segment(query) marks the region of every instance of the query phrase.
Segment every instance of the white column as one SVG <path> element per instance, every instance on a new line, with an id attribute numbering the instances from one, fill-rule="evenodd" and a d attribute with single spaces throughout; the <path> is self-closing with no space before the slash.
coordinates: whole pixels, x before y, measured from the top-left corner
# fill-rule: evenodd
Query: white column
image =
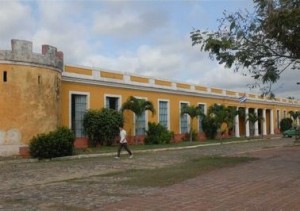
<path id="1" fill-rule="evenodd" d="M 250 135 L 250 126 L 249 128 L 250 124 L 249 126 L 249 121 L 246 121 L 245 130 L 246 128 L 246 137 L 249 137 Z M 247 120 L 249 112 L 249 108 L 246 107 L 245 110 L 245 117 Z"/>
<path id="2" fill-rule="evenodd" d="M 271 108 L 270 113 L 270 134 L 273 135 L 274 133 L 274 117 L 273 114 L 274 116 L 273 111 Z"/>
<path id="3" fill-rule="evenodd" d="M 255 131 L 254 136 L 258 136 L 259 135 L 258 131 L 259 133 L 258 126 L 258 122 L 257 120 L 254 124 L 254 129 Z M 254 110 L 255 115 L 258 116 L 258 110 L 256 107 Z"/>
<path id="4" fill-rule="evenodd" d="M 240 137 L 239 124 L 239 115 L 236 115 L 235 118 L 235 137 L 238 137 L 236 138 Z M 237 109 L 238 111 L 238 108 Z"/>
<path id="5" fill-rule="evenodd" d="M 263 135 L 267 135 L 266 126 L 266 109 L 264 109 L 262 110 L 263 118 Z"/>

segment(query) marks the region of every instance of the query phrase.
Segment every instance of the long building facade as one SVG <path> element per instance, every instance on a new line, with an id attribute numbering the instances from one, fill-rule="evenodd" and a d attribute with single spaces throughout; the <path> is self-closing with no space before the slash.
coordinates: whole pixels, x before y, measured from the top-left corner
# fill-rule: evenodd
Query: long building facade
<path id="1" fill-rule="evenodd" d="M 125 128 L 130 136 L 140 137 L 141 143 L 149 122 L 154 122 L 162 124 L 175 134 L 175 140 L 181 140 L 189 130 L 191 122 L 188 116 L 180 116 L 181 108 L 186 105 L 197 105 L 206 113 L 208 108 L 214 104 L 244 108 L 246 114 L 255 113 L 264 119 L 252 125 L 242 116 L 235 116 L 235 123 L 234 136 L 239 137 L 243 136 L 248 137 L 252 129 L 255 136 L 279 133 L 281 119 L 289 116 L 289 111 L 300 111 L 300 102 L 296 100 L 277 98 L 273 100 L 267 99 L 255 94 L 239 92 L 168 80 L 160 78 L 155 78 L 129 73 L 111 71 L 99 68 L 63 65 L 63 53 L 58 51 L 54 46 L 42 45 L 42 54 L 32 53 L 32 42 L 20 40 L 12 40 L 12 50 L 0 50 L 0 118 L 0 145 L 11 144 L 28 144 L 31 138 L 35 135 L 53 130 L 58 126 L 66 126 L 74 130 L 77 139 L 85 138 L 82 125 L 83 115 L 89 109 L 109 108 L 119 110 L 129 96 L 149 100 L 154 104 L 156 111 L 154 115 L 147 111 L 137 119 L 131 111 L 124 112 Z M 200 138 L 204 137 L 200 118 L 193 122 L 193 127 L 198 133 Z M 247 96 L 247 101 L 242 103 L 238 99 L 243 96 Z"/>

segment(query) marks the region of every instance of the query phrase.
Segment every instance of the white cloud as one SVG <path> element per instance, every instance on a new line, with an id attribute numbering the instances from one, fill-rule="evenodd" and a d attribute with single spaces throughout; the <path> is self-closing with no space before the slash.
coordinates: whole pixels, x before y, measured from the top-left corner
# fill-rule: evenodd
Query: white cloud
<path id="1" fill-rule="evenodd" d="M 222 16 L 204 7 L 210 2 L 173 2 L 155 1 L 151 2 L 141 1 L 71 1 L 31 1 L 26 3 L 12 0 L 13 1 L 0 1 L 0 42 L 1 48 L 10 48 L 9 40 L 13 38 L 22 39 L 33 41 L 35 51 L 40 52 L 41 44 L 51 44 L 65 53 L 65 63 L 79 65 L 91 66 L 126 72 L 131 72 L 171 80 L 200 84 L 211 87 L 217 87 L 242 91 L 253 92 L 247 88 L 246 84 L 251 83 L 252 79 L 224 68 L 215 61 L 210 60 L 208 54 L 200 51 L 198 46 L 192 47 L 189 35 L 194 23 L 205 25 Z M 276 95 L 300 97 L 296 83 L 300 78 L 300 71 L 289 71 L 284 73 L 276 91 Z M 233 1 L 241 5 L 245 1 Z M 217 2 L 222 4 L 222 0 Z"/>
<path id="2" fill-rule="evenodd" d="M 10 43 L 8 42 L 12 39 L 27 39 L 30 37 L 30 33 L 34 30 L 33 29 L 35 23 L 34 20 L 31 16 L 31 9 L 28 5 L 24 4 L 20 3 L 22 2 L 11 0 L 13 1 L 0 1 L 0 33 L 1 37 L 0 42 L 1 46 L 5 46 L 6 48 L 10 47 Z"/>
<path id="3" fill-rule="evenodd" d="M 95 14 L 93 28 L 93 32 L 99 35 L 108 35 L 112 36 L 116 38 L 123 39 L 133 38 L 139 36 L 144 36 L 157 30 L 167 25 L 168 18 L 164 11 L 157 9 L 144 7 L 139 4 L 131 2 L 124 3 L 109 2 L 111 3 L 104 4 L 105 7 Z"/>

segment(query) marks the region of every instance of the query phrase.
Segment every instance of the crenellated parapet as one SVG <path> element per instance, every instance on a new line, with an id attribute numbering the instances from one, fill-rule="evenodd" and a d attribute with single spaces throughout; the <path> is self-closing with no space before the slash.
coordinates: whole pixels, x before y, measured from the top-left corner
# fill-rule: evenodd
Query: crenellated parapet
<path id="1" fill-rule="evenodd" d="M 37 53 L 33 53 L 32 48 L 32 42 L 23 40 L 12 39 L 11 44 L 12 50 L 0 50 L 0 62 L 3 61 L 17 62 L 24 63 L 28 63 L 31 65 L 39 65 L 51 67 L 57 69 L 61 72 L 63 69 L 64 64 L 63 59 L 63 52 L 59 51 L 57 51 L 57 48 L 49 45 L 42 45 L 42 54 Z"/>

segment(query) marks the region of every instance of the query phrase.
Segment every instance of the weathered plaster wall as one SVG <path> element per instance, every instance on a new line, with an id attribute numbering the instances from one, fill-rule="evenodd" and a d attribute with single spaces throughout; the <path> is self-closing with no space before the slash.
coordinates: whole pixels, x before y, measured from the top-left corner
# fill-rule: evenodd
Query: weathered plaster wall
<path id="1" fill-rule="evenodd" d="M 27 41 L 17 41 L 17 50 L 10 51 L 0 51 L 0 145 L 5 144 L 28 144 L 29 140 L 35 135 L 48 132 L 60 125 L 60 103 L 61 71 L 58 67 L 63 64 L 62 60 L 57 59 L 54 55 L 57 53 L 56 48 L 49 46 L 43 47 L 43 54 L 33 54 L 31 50 L 32 48 L 31 43 Z M 45 49 L 51 50 L 49 55 Z M 53 64 L 50 62 L 54 58 Z"/>

